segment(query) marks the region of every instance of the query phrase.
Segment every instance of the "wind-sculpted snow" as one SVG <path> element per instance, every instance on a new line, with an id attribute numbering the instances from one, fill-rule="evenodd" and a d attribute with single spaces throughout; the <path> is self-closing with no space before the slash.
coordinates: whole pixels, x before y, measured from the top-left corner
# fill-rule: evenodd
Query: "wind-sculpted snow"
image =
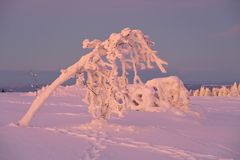
<path id="1" fill-rule="evenodd" d="M 0 94 L 0 159 L 23 160 L 48 160 L 52 159 L 63 160 L 67 159 L 74 160 L 108 160 L 135 159 L 142 160 L 146 159 L 157 160 L 161 159 L 168 160 L 184 160 L 188 159 L 193 160 L 237 160 L 240 158 L 239 145 L 240 143 L 238 134 L 240 130 L 239 122 L 240 118 L 240 99 L 237 97 L 192 97 L 189 111 L 185 114 L 180 116 L 169 112 L 148 112 L 131 110 L 126 114 L 124 120 L 114 116 L 111 120 L 92 120 L 91 116 L 87 113 L 87 108 L 77 96 L 55 96 L 50 98 L 28 128 L 22 128 L 12 123 L 13 120 L 17 120 L 28 106 L 29 102 L 35 97 L 24 94 L 18 94 L 10 93 L 8 94 Z"/>

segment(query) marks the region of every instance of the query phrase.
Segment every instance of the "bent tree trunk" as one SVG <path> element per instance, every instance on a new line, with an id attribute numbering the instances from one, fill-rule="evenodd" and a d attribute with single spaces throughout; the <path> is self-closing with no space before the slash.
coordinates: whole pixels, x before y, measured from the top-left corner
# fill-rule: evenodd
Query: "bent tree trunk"
<path id="1" fill-rule="evenodd" d="M 94 97 L 99 100 L 99 104 L 96 106 L 95 105 L 97 101 L 91 96 L 89 100 L 90 103 L 89 110 L 96 110 L 96 108 L 101 110 L 107 107 L 109 114 L 114 113 L 121 115 L 124 109 L 119 110 L 119 105 L 118 101 L 122 100 L 121 106 L 125 106 L 122 108 L 127 108 L 128 103 L 129 105 L 128 99 L 120 98 L 116 101 L 116 95 L 111 93 L 110 92 L 123 92 L 128 84 L 127 83 L 122 86 L 118 85 L 119 80 L 118 69 L 117 61 L 120 60 L 122 64 L 122 77 L 126 77 L 128 73 L 127 70 L 134 69 L 134 84 L 142 82 L 138 74 L 137 66 L 145 66 L 145 63 L 147 63 L 148 68 L 151 68 L 151 63 L 156 63 L 159 69 L 163 72 L 165 72 L 165 68 L 161 65 L 166 65 L 167 63 L 156 56 L 156 51 L 152 50 L 151 47 L 154 43 L 145 35 L 139 30 L 132 30 L 129 28 L 125 28 L 119 33 L 115 33 L 111 34 L 107 40 L 103 41 L 97 40 L 90 41 L 87 39 L 83 41 L 83 48 L 88 48 L 93 49 L 91 52 L 80 58 L 80 60 L 66 69 L 62 71 L 59 77 L 54 81 L 43 91 L 36 98 L 31 105 L 27 112 L 18 123 L 19 126 L 28 126 L 28 125 L 33 117 L 40 108 L 41 106 L 57 87 L 69 79 L 75 74 L 85 72 L 90 73 L 92 72 L 97 73 L 92 80 L 91 77 L 87 77 L 87 79 L 90 83 L 91 87 L 96 87 L 100 94 L 102 91 L 103 93 L 108 92 L 110 94 L 101 94 Z M 103 84 L 107 87 L 102 87 Z M 100 97 L 106 95 L 106 97 Z M 113 79 L 114 83 L 111 82 Z"/>
<path id="2" fill-rule="evenodd" d="M 62 71 L 61 75 L 46 88 L 43 92 L 38 95 L 26 113 L 21 119 L 18 123 L 19 126 L 28 126 L 31 120 L 38 110 L 39 110 L 41 106 L 46 100 L 53 92 L 57 87 L 69 79 L 75 74 L 79 71 L 79 69 L 83 67 L 84 61 L 88 57 L 83 56 L 80 60 L 71 66 L 67 68 L 68 69 Z"/>

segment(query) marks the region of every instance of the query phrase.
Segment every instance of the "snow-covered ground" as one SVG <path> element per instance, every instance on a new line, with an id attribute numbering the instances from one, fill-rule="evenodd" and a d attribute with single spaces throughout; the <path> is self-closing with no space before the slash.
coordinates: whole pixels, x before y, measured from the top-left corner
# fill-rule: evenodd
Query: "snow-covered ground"
<path id="1" fill-rule="evenodd" d="M 172 113 L 162 112 L 148 112 L 130 111 L 126 113 L 124 118 L 113 117 L 109 122 L 99 121 L 92 121 L 92 117 L 87 111 L 86 105 L 82 102 L 81 97 L 73 96 L 51 96 L 40 111 L 32 121 L 29 127 L 25 128 L 21 127 L 15 127 L 10 123 L 17 122 L 26 111 L 35 97 L 22 93 L 7 93 L 5 94 L 0 94 L 0 160 L 82 160 L 92 160 L 96 159 L 109 160 L 135 159 L 140 160 L 150 159 L 163 160 L 172 160 L 176 159 L 185 160 L 228 160 L 232 159 L 236 160 L 240 160 L 240 97 L 191 97 L 191 109 L 188 115 L 178 116 Z"/>

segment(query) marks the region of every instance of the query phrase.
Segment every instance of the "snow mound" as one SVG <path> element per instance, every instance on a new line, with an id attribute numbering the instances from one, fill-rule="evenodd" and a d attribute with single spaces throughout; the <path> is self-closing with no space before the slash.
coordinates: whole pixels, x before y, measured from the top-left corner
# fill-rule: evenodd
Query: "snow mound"
<path id="1" fill-rule="evenodd" d="M 152 79 L 152 80 L 147 81 L 145 85 L 133 85 L 129 86 L 130 94 L 132 98 L 132 100 L 130 104 L 130 108 L 133 109 L 137 110 L 154 112 L 155 111 L 166 111 L 173 108 L 185 112 L 188 110 L 189 102 L 189 95 L 187 90 L 183 84 L 183 83 L 178 77 L 174 76 L 169 77 Z"/>
<path id="2" fill-rule="evenodd" d="M 131 132 L 135 132 L 137 129 L 137 127 L 132 125 L 127 125 L 129 126 L 122 125 L 111 123 L 110 123 L 104 119 L 94 119 L 88 123 L 82 124 L 78 126 L 76 126 L 73 128 L 87 131 L 95 130 L 98 131 L 102 131 L 102 130 L 110 132 L 118 132 L 122 131 Z"/>

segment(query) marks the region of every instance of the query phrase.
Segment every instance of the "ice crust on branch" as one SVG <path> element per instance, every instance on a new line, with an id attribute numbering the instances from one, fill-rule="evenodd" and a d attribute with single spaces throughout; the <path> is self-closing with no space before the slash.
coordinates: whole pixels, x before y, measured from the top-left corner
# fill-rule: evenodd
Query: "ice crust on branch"
<path id="1" fill-rule="evenodd" d="M 154 63 L 162 72 L 166 72 L 166 71 L 163 65 L 167 65 L 167 62 L 159 58 L 156 51 L 151 48 L 154 44 L 141 30 L 126 28 L 119 33 L 112 33 L 107 40 L 103 41 L 96 39 L 92 40 L 86 39 L 83 42 L 83 48 L 92 48 L 91 52 L 81 57 L 77 62 L 66 69 L 61 70 L 61 74 L 53 83 L 46 87 L 44 91 L 39 94 L 32 104 L 27 112 L 19 122 L 19 126 L 27 126 L 32 118 L 44 102 L 53 92 L 56 88 L 71 77 L 76 75 L 82 79 L 84 73 L 86 76 L 84 83 L 87 87 L 87 92 L 84 100 L 89 106 L 89 112 L 96 118 L 109 118 L 114 113 L 120 116 L 129 107 L 132 102 L 132 98 L 128 86 L 128 81 L 127 76 L 129 71 L 133 70 L 134 75 L 133 82 L 135 86 L 141 86 L 143 91 L 144 86 L 138 73 L 138 69 L 154 68 Z M 81 84 L 79 78 L 77 84 Z M 121 65 L 117 65 L 119 61 Z"/>

